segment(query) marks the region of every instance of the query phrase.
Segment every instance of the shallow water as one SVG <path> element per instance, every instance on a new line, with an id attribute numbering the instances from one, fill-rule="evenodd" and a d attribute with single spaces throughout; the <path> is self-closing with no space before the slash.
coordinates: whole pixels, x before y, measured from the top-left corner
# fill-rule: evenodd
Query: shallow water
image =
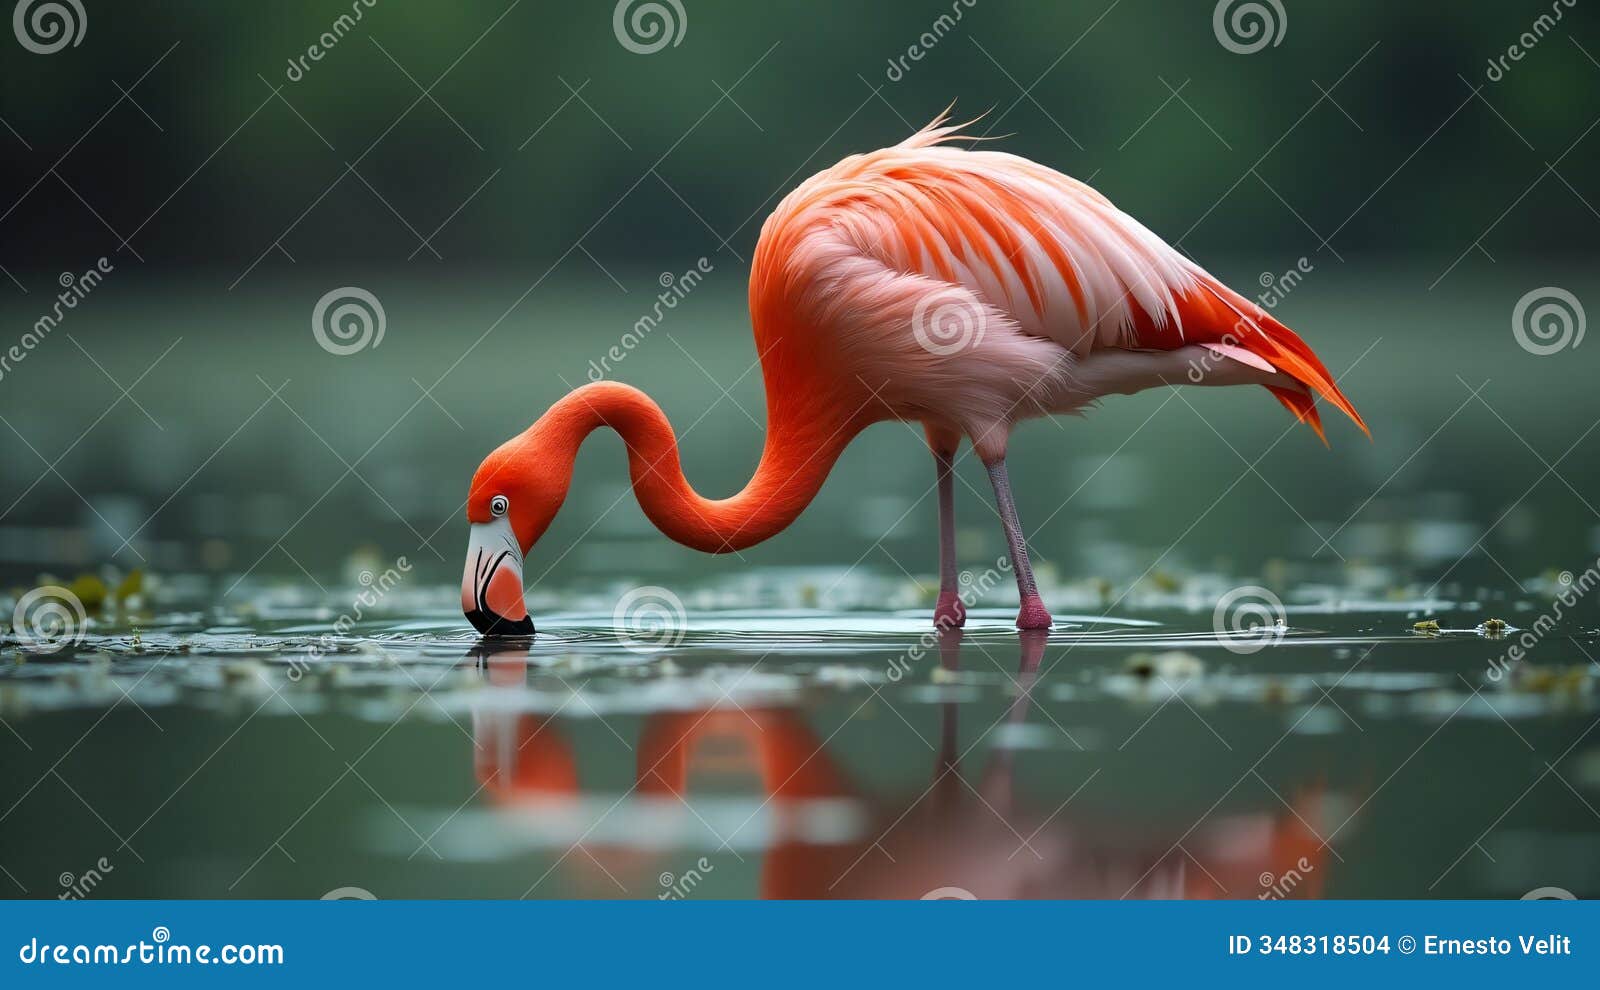
<path id="1" fill-rule="evenodd" d="M 6 640 L 0 686 L 7 792 L 0 795 L 0 879 L 13 896 L 374 897 L 1017 897 L 1517 897 L 1541 887 L 1600 894 L 1600 739 L 1597 734 L 1600 632 L 1568 621 L 1541 631 L 1526 660 L 1504 659 L 1566 586 L 1529 581 L 1526 600 L 1423 599 L 1404 587 L 1378 597 L 1349 582 L 1282 590 L 1284 624 L 1220 635 L 1213 609 L 1226 579 L 1195 577 L 1179 587 L 1051 588 L 1057 627 L 1047 635 L 1017 633 L 1002 586 L 974 610 L 964 631 L 934 635 L 922 587 L 889 576 L 843 579 L 821 572 L 747 572 L 736 585 L 676 589 L 685 606 L 616 619 L 616 593 L 532 597 L 540 634 L 530 643 L 481 643 L 459 618 L 454 587 L 401 587 L 338 634 L 341 598 L 279 584 L 241 587 L 219 607 L 216 587 L 172 580 L 144 608 L 95 616 L 79 642 L 52 654 Z M 1499 638 L 1478 628 L 1491 617 L 1510 624 Z M 1419 634 L 1412 623 L 1434 617 L 1443 631 Z"/>
<path id="2" fill-rule="evenodd" d="M 1566 571 L 1588 574 L 1600 549 L 1600 441 L 1588 347 L 1540 357 L 1517 344 L 1510 317 L 1525 292 L 1552 283 L 1595 297 L 1591 270 L 1463 268 L 1434 292 L 1440 265 L 1321 265 L 1286 305 L 1375 429 L 1372 443 L 1330 422 L 1331 452 L 1255 391 L 1197 390 L 1114 399 L 1084 418 L 1026 424 L 1010 447 L 1019 506 L 1057 627 L 1045 643 L 1017 634 L 1009 575 L 974 574 L 978 605 L 961 637 L 931 638 L 934 478 L 919 430 L 882 423 L 852 444 L 807 512 L 780 537 L 727 558 L 700 555 L 661 538 L 634 503 L 617 438 L 597 435 L 580 456 L 569 501 L 530 558 L 526 574 L 538 638 L 522 646 L 483 647 L 458 613 L 463 486 L 486 451 L 560 397 L 639 315 L 639 297 L 554 277 L 488 339 L 526 279 L 443 286 L 409 277 L 368 282 L 397 318 L 388 342 L 349 361 L 306 360 L 305 313 L 328 288 L 322 281 L 150 291 L 75 314 L 73 336 L 124 382 L 143 372 L 140 413 L 86 400 L 77 348 L 41 348 L 7 387 L 4 416 L 40 455 L 32 469 L 0 472 L 0 593 L 112 565 L 155 576 L 140 607 L 97 613 L 72 648 L 46 655 L 0 635 L 0 885 L 9 896 L 316 897 L 353 887 L 378 896 L 915 896 L 952 887 L 981 896 L 1518 896 L 1541 887 L 1600 894 L 1597 596 L 1587 593 L 1553 630 L 1540 625 Z M 656 396 L 682 433 L 686 474 L 708 495 L 738 491 L 760 454 L 763 399 L 740 278 L 707 286 L 619 376 Z M 957 545 L 964 568 L 997 560 L 1004 547 L 983 468 L 967 455 L 957 469 Z M 1231 592 L 1259 584 L 1283 603 L 1284 630 L 1227 648 L 1213 610 Z M 414 564 L 377 606 L 357 609 L 360 573 Z M 640 608 L 618 636 L 616 605 L 641 583 L 671 590 Z M 1274 259 L 1224 266 L 1240 285 L 1283 264 Z M 1501 666 L 1522 630 L 1539 630 L 1527 661 Z M 1511 624 L 1501 640 L 1477 631 L 1491 617 Z M 469 350 L 475 359 L 444 380 L 439 369 Z M 434 406 L 412 390 L 438 380 Z M 173 358 L 147 369 L 181 331 Z"/>

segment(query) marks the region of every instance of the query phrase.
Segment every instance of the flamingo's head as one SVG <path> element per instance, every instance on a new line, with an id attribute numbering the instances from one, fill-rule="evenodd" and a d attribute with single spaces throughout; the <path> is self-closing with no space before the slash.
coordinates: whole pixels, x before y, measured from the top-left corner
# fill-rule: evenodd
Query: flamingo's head
<path id="1" fill-rule="evenodd" d="M 532 635 L 535 630 L 524 600 L 522 571 L 525 557 L 548 526 L 564 500 L 570 480 L 571 465 L 542 455 L 540 439 L 531 431 L 507 442 L 487 456 L 475 473 L 465 510 L 471 527 L 462 585 L 462 607 L 467 618 L 482 635 Z"/>

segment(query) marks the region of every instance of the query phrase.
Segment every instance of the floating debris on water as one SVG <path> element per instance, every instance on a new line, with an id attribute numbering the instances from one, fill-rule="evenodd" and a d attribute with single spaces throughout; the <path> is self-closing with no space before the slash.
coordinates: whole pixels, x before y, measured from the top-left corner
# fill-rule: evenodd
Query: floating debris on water
<path id="1" fill-rule="evenodd" d="M 1475 626 L 1460 629 L 1442 627 L 1438 620 L 1430 619 L 1414 622 L 1411 628 L 1413 633 L 1424 636 L 1433 637 L 1444 635 L 1461 635 L 1470 634 L 1492 639 L 1503 638 L 1507 633 L 1520 631 L 1516 627 L 1499 618 L 1489 618 Z"/>
<path id="2" fill-rule="evenodd" d="M 1169 593 L 1179 591 L 1184 586 L 1181 578 L 1166 571 L 1158 569 L 1151 572 L 1147 579 L 1150 585 L 1158 591 Z"/>
<path id="3" fill-rule="evenodd" d="M 359 705 L 375 719 L 407 709 L 424 688 L 454 714 L 482 705 L 486 665 L 502 668 L 495 687 L 516 686 L 492 704 L 570 718 L 611 711 L 641 713 L 705 703 L 730 704 L 716 684 L 717 661 L 737 662 L 725 683 L 738 702 L 830 704 L 836 695 L 884 691 L 882 715 L 904 703 L 988 703 L 1017 696 L 1014 606 L 998 601 L 969 609 L 967 627 L 934 643 L 921 605 L 864 606 L 890 582 L 857 576 L 861 597 L 842 607 L 799 609 L 776 592 L 793 595 L 790 574 L 823 588 L 837 576 L 784 570 L 683 594 L 694 615 L 694 637 L 653 655 L 634 654 L 616 643 L 610 600 L 583 590 L 546 590 L 539 638 L 521 646 L 490 651 L 461 625 L 457 589 L 415 585 L 396 593 L 395 610 L 369 616 L 336 636 L 331 623 L 337 611 L 308 590 L 263 581 L 222 602 L 210 602 L 211 586 L 174 577 L 141 592 L 154 599 L 136 615 L 105 605 L 64 648 L 45 655 L 8 636 L 1 646 L 0 682 L 10 681 L 34 709 L 102 708 L 122 695 L 115 683 L 80 679 L 78 688 L 52 687 L 61 668 L 113 661 L 106 676 L 138 678 L 140 703 L 220 707 L 282 691 L 299 706 Z M 1387 602 L 1337 582 L 1286 587 L 1290 612 L 1324 617 L 1287 651 L 1273 641 L 1239 657 L 1215 653 L 1211 592 L 1227 581 L 1201 573 L 1184 578 L 1181 594 L 1136 593 L 1109 610 L 1094 602 L 1110 583 L 1092 579 L 1055 587 L 1051 594 L 1084 607 L 1083 615 L 1061 614 L 1049 642 L 1065 647 L 1043 671 L 1035 699 L 1091 707 L 1111 699 L 1158 703 L 1180 694 L 1191 705 L 1231 704 L 1292 715 L 1319 696 L 1317 683 L 1341 688 L 1357 718 L 1374 692 L 1399 698 L 1460 685 L 1458 676 L 1435 669 L 1443 654 L 1422 655 L 1423 639 L 1517 634 L 1509 623 L 1446 629 L 1438 618 L 1483 607 L 1473 600 L 1437 598 L 1414 590 L 1408 602 Z M 1497 705 L 1541 705 L 1548 711 L 1593 705 L 1599 678 L 1525 670 L 1515 683 L 1502 683 Z M 1417 636 L 1410 655 L 1385 652 L 1387 670 L 1368 671 L 1359 662 L 1396 613 L 1406 616 Z M 1525 602 L 1495 599 L 1498 614 L 1517 614 Z M 1391 718 L 1419 712 L 1409 701 L 1390 705 Z M 908 644 L 916 642 L 918 663 L 908 667 Z M 107 589 L 125 584 L 106 571 Z"/>
<path id="4" fill-rule="evenodd" d="M 1098 577 L 1089 579 L 1088 584 L 1093 594 L 1099 601 L 1108 603 L 1112 600 L 1114 589 L 1112 582 L 1104 578 Z"/>
<path id="5" fill-rule="evenodd" d="M 1184 682 L 1202 675 L 1204 671 L 1204 663 L 1194 654 L 1181 651 L 1168 651 L 1159 653 L 1140 652 L 1129 655 L 1124 662 L 1124 671 L 1142 679 L 1158 679 L 1169 682 Z"/>
<path id="6" fill-rule="evenodd" d="M 1277 705 L 1289 701 L 1289 691 L 1287 685 L 1279 680 L 1269 680 L 1262 686 L 1261 699 L 1264 703 Z"/>
<path id="7" fill-rule="evenodd" d="M 219 668 L 223 686 L 231 688 L 260 686 L 266 683 L 266 666 L 255 660 L 238 660 L 225 663 Z"/>
<path id="8" fill-rule="evenodd" d="M 87 610 L 97 610 L 105 603 L 109 595 L 109 590 L 105 582 L 94 574 L 82 574 L 65 587 Z"/>
<path id="9" fill-rule="evenodd" d="M 1554 666 L 1536 665 L 1524 663 L 1512 669 L 1512 675 L 1505 680 L 1512 690 L 1525 693 L 1558 696 L 1577 697 L 1593 692 L 1594 680 L 1589 665 Z"/>
<path id="10" fill-rule="evenodd" d="M 134 569 L 127 574 L 115 589 L 114 596 L 120 603 L 126 603 L 142 594 L 145 586 L 145 572 L 141 569 Z"/>

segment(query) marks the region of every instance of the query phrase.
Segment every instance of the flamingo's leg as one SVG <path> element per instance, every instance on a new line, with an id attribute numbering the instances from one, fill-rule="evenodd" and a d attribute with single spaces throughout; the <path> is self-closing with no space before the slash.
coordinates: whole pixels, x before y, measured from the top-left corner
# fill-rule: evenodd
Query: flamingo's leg
<path id="1" fill-rule="evenodd" d="M 965 605 L 959 596 L 958 567 L 955 544 L 953 473 L 954 447 L 934 446 L 933 450 L 936 466 L 938 496 L 940 589 L 934 613 L 934 625 L 940 629 L 963 627 L 966 618 Z"/>
<path id="2" fill-rule="evenodd" d="M 1051 626 L 1051 618 L 1039 595 L 1014 501 L 1003 456 L 986 464 L 995 493 L 1008 544 L 1013 567 L 1018 584 L 1020 603 L 1017 625 L 1019 629 L 1045 629 Z"/>

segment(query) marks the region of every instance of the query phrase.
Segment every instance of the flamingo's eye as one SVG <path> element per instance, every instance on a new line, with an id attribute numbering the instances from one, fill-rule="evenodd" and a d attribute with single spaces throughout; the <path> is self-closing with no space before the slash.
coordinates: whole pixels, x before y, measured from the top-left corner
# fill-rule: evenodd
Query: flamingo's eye
<path id="1" fill-rule="evenodd" d="M 491 499 L 490 506 L 491 512 L 494 516 L 499 517 L 504 516 L 508 509 L 508 499 L 503 495 L 496 495 Z"/>

